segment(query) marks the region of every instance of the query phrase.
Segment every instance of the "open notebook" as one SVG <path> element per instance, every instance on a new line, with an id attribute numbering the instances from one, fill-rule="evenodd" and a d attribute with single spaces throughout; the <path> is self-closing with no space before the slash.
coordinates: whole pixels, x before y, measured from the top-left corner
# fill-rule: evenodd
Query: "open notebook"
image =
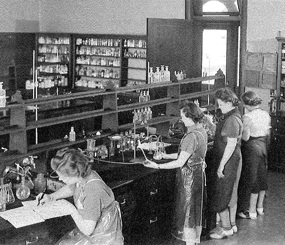
<path id="1" fill-rule="evenodd" d="M 38 203 L 37 200 L 28 201 L 22 202 L 23 206 L 21 207 L 5 211 L 0 213 L 0 216 L 11 223 L 15 228 L 17 228 L 34 224 L 42 222 L 47 219 L 69 215 L 68 209 L 65 209 L 67 200 L 62 199 L 57 201 L 44 204 L 44 205 L 37 206 Z"/>

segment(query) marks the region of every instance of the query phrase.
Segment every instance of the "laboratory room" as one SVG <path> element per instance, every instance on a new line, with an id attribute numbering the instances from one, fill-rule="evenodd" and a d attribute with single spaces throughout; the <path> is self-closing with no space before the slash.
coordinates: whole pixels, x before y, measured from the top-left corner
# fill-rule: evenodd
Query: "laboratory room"
<path id="1" fill-rule="evenodd" d="M 283 225 L 285 221 L 279 214 L 284 212 L 285 137 L 283 132 L 285 119 L 285 29 L 282 25 L 285 8 L 284 0 L 147 0 L 143 1 L 43 0 L 1 0 L 0 37 L 0 244 L 17 245 L 32 244 L 53 245 L 57 244 L 136 245 L 249 244 L 284 244 Z"/>

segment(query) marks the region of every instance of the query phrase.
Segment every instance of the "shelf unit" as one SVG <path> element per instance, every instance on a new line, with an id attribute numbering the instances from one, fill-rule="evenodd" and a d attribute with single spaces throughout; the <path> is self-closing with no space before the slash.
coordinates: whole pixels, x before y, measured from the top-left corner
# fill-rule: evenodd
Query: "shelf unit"
<path id="1" fill-rule="evenodd" d="M 74 88 L 80 88 L 103 89 L 108 86 L 113 86 L 117 87 L 121 86 L 120 82 L 121 76 L 121 47 L 122 39 L 117 36 L 84 35 L 77 35 L 73 37 L 74 47 L 75 52 L 74 53 Z"/>
<path id="2" fill-rule="evenodd" d="M 131 86 L 145 84 L 147 83 L 147 44 L 145 35 L 140 37 L 123 39 L 122 48 L 122 85 Z"/>
<path id="3" fill-rule="evenodd" d="M 71 68 L 70 70 L 71 62 L 71 36 L 68 34 L 60 34 L 42 33 L 37 35 L 36 36 L 36 65 L 38 84 L 38 95 L 40 96 L 64 94 L 70 89 L 71 73 Z"/>
<path id="4" fill-rule="evenodd" d="M 100 117 L 102 121 L 102 130 L 106 132 L 123 130 L 132 128 L 135 125 L 128 123 L 119 126 L 118 117 L 119 113 L 147 107 L 151 107 L 163 104 L 167 105 L 165 115 L 154 117 L 148 123 L 148 125 L 160 125 L 169 124 L 170 120 L 177 118 L 179 115 L 179 103 L 184 100 L 189 99 L 199 98 L 215 93 L 215 89 L 185 94 L 181 94 L 181 87 L 186 84 L 194 84 L 199 83 L 205 80 L 214 79 L 219 80 L 224 79 L 224 76 L 217 76 L 193 78 L 182 80 L 178 82 L 169 82 L 143 85 L 132 87 L 120 87 L 112 91 L 99 90 L 101 91 L 93 90 L 63 95 L 26 100 L 24 104 L 16 104 L 10 105 L 0 110 L 8 110 L 10 118 L 10 126 L 2 131 L 1 135 L 10 134 L 9 151 L 18 151 L 18 154 L 9 155 L 9 152 L 1 156 L 0 162 L 10 161 L 26 156 L 53 149 L 80 144 L 85 142 L 84 138 L 78 139 L 74 142 L 65 141 L 58 139 L 51 141 L 38 144 L 27 145 L 27 131 L 64 123 L 73 122 L 84 119 L 96 118 Z M 56 117 L 35 120 L 27 119 L 26 112 L 32 110 L 37 111 L 30 108 L 39 108 L 43 105 L 65 101 L 80 100 L 85 100 L 92 97 L 99 97 L 103 97 L 102 108 L 96 108 L 90 111 L 72 111 L 73 113 L 69 115 L 60 115 Z M 123 105 L 118 105 L 117 99 L 119 95 L 130 93 L 135 93 L 139 90 L 154 89 L 159 89 L 163 87 L 167 88 L 167 95 L 163 98 L 155 99 L 145 102 L 135 102 L 131 104 Z M 108 133 L 98 136 L 98 139 L 108 136 Z M 66 134 L 70 131 L 68 127 Z M 147 125 L 141 125 L 142 128 Z"/>

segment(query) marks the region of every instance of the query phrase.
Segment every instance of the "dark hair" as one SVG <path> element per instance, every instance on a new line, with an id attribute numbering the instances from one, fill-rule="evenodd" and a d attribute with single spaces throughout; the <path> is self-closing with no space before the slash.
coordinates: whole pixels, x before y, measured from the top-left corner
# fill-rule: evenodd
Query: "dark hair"
<path id="1" fill-rule="evenodd" d="M 242 100 L 245 105 L 254 106 L 260 105 L 262 103 L 262 99 L 254 92 L 252 91 L 248 91 L 244 93 L 241 97 Z"/>
<path id="2" fill-rule="evenodd" d="M 80 150 L 64 148 L 64 149 L 59 150 L 56 154 L 56 156 L 51 159 L 51 168 L 55 171 L 57 171 L 68 177 L 81 177 L 83 178 L 87 176 L 91 171 L 91 167 L 89 164 L 88 157 L 83 154 Z"/>
<path id="3" fill-rule="evenodd" d="M 195 103 L 191 101 L 192 102 L 185 101 L 180 105 L 180 109 L 184 112 L 186 117 L 192 119 L 194 123 L 197 123 L 202 121 L 202 119 L 204 116 L 203 112 L 200 110 L 199 106 L 195 104 Z"/>
<path id="4" fill-rule="evenodd" d="M 224 88 L 217 90 L 215 94 L 215 98 L 218 99 L 222 100 L 224 102 L 230 102 L 234 105 L 232 106 L 237 106 L 239 105 L 239 101 L 238 98 L 234 92 L 229 88 Z"/>

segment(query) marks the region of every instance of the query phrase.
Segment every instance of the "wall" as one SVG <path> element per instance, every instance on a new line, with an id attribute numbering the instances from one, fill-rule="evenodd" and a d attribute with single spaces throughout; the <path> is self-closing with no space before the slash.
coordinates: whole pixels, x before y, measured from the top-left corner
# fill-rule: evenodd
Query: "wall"
<path id="1" fill-rule="evenodd" d="M 145 0 L 143 1 L 133 0 L 54 0 L 41 0 L 40 13 L 40 32 L 62 32 L 85 33 L 120 34 L 146 35 L 146 18 L 172 18 L 185 19 L 185 0 Z"/>
<path id="2" fill-rule="evenodd" d="M 277 50 L 277 43 L 276 38 L 280 30 L 281 36 L 285 37 L 285 0 L 248 0 L 248 14 L 247 37 L 247 50 L 251 52 L 275 53 Z M 270 91 L 266 89 L 246 88 L 246 91 L 250 89 L 255 91 L 263 100 L 263 108 L 269 110 L 268 102 L 270 101 Z"/>
<path id="3" fill-rule="evenodd" d="M 0 0 L 0 32 L 39 32 L 39 0 Z"/>
<path id="4" fill-rule="evenodd" d="M 284 23 L 285 19 L 285 0 L 248 0 L 248 17 L 247 38 L 247 42 L 248 51 L 257 52 L 276 52 L 277 48 L 277 43 L 275 38 L 278 34 L 279 31 L 281 31 L 281 36 L 285 36 L 285 27 Z"/>

